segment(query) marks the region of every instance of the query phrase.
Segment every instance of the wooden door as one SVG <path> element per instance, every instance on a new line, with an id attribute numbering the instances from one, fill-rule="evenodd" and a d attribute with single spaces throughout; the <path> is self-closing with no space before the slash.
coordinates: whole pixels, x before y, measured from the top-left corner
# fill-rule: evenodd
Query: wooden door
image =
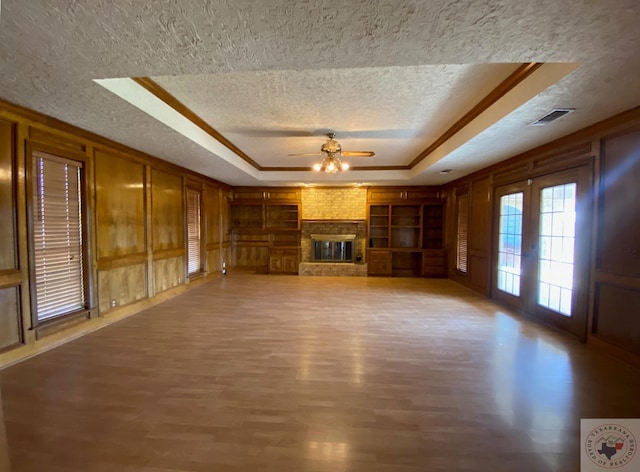
<path id="1" fill-rule="evenodd" d="M 532 259 L 526 290 L 529 294 L 527 310 L 546 322 L 575 335 L 583 341 L 586 337 L 587 321 L 590 248 L 591 181 L 589 168 L 584 167 L 542 177 L 534 180 L 531 187 L 531 237 L 529 249 Z"/>
<path id="2" fill-rule="evenodd" d="M 495 207 L 493 293 L 494 297 L 582 339 L 586 337 L 589 260 L 590 256 L 590 205 L 588 197 L 591 183 L 587 166 L 545 176 L 496 189 Z"/>
<path id="3" fill-rule="evenodd" d="M 523 278 L 529 270 L 528 266 L 531 262 L 530 254 L 523 249 L 531 244 L 523 238 L 529 237 L 529 232 L 525 232 L 529 225 L 523 218 L 530 216 L 530 189 L 529 184 L 525 181 L 506 186 L 498 187 L 495 192 L 494 218 L 496 222 L 494 233 L 494 265 L 492 289 L 493 298 L 509 305 L 518 310 L 524 309 L 526 295 L 523 291 Z"/>

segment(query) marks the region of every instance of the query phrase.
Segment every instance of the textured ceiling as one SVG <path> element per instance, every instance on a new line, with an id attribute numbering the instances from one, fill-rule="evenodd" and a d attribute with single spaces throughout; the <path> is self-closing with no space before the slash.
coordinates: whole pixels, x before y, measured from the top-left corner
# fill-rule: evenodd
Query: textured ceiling
<path id="1" fill-rule="evenodd" d="M 97 84 L 93 79 L 150 76 L 262 166 L 306 166 L 310 161 L 289 161 L 287 153 L 316 151 L 323 141 L 320 131 L 335 130 L 344 148 L 376 150 L 376 157 L 352 163 L 378 166 L 405 165 L 521 62 L 579 62 L 578 68 L 477 132 L 428 163 L 402 175 L 396 172 L 373 171 L 322 179 L 318 181 L 419 184 L 442 183 L 566 134 L 640 104 L 640 27 L 640 4 L 637 0 L 595 1 L 580 0 L 554 1 L 349 1 L 235 1 L 39 0 L 2 0 L 0 23 L 0 97 L 54 117 L 234 185 L 276 184 L 315 181 L 311 172 L 254 172 L 188 138 Z M 545 128 L 526 125 L 554 107 L 574 107 L 576 112 Z M 437 172 L 444 167 L 455 169 L 445 177 Z M 282 136 L 295 131 L 313 136 Z"/>

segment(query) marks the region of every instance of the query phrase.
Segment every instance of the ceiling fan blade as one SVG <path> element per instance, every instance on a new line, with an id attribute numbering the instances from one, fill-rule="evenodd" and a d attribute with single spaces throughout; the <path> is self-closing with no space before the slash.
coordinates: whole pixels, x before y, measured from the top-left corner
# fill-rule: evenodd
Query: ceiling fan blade
<path id="1" fill-rule="evenodd" d="M 287 155 L 291 157 L 308 156 L 321 156 L 325 153 L 317 152 L 315 153 L 303 153 L 293 154 L 289 154 Z"/>
<path id="2" fill-rule="evenodd" d="M 375 153 L 371 151 L 342 151 L 341 154 L 344 157 L 371 157 L 375 155 Z"/>

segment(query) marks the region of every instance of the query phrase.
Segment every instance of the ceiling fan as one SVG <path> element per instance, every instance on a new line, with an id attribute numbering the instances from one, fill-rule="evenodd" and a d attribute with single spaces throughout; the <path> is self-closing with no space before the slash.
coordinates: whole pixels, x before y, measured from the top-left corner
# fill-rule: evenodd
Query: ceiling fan
<path id="1" fill-rule="evenodd" d="M 343 151 L 339 142 L 335 140 L 335 133 L 331 132 L 327 134 L 329 140 L 322 145 L 319 153 L 288 154 L 293 157 L 302 156 L 324 156 L 321 162 L 317 163 L 312 166 L 313 170 L 320 172 L 321 171 L 331 173 L 341 171 L 345 171 L 349 169 L 349 164 L 341 161 L 341 157 L 371 157 L 376 154 L 371 151 Z"/>

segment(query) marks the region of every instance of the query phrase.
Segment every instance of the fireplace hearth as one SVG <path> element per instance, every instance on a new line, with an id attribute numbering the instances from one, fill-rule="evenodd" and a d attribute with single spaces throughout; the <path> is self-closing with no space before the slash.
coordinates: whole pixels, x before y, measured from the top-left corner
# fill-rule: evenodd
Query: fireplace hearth
<path id="1" fill-rule="evenodd" d="M 299 275 L 334 276 L 367 276 L 366 264 L 364 260 L 366 237 L 366 222 L 362 220 L 303 220 L 301 226 L 301 262 L 299 268 Z"/>

